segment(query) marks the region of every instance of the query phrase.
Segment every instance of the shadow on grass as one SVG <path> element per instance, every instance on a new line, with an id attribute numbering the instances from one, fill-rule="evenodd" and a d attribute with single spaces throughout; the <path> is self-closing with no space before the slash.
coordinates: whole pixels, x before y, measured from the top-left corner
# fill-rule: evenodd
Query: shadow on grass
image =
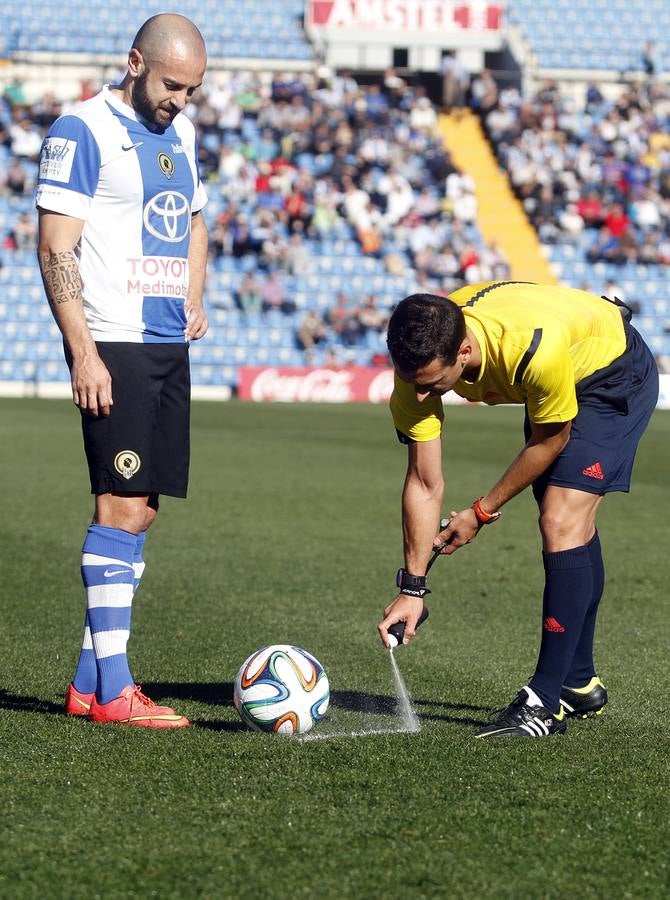
<path id="1" fill-rule="evenodd" d="M 64 714 L 64 700 L 59 704 L 38 697 L 15 694 L 0 688 L 0 709 L 5 709 L 26 712 L 34 712 L 54 714 Z"/>
<path id="2" fill-rule="evenodd" d="M 181 700 L 190 700 L 218 706 L 232 706 L 233 684 L 228 682 L 143 682 L 142 689 L 148 696 L 157 701 L 169 698 Z"/>
<path id="3" fill-rule="evenodd" d="M 227 708 L 232 707 L 233 689 L 233 684 L 229 682 L 212 683 L 198 682 L 153 682 L 143 684 L 143 690 L 156 701 L 161 702 L 167 699 L 186 700 Z M 192 716 L 191 721 L 197 727 L 219 732 L 229 732 L 248 731 L 247 727 L 240 721 L 202 719 Z"/>
<path id="4" fill-rule="evenodd" d="M 331 702 L 333 706 L 358 712 L 375 714 L 394 715 L 398 713 L 398 698 L 391 696 L 352 691 L 332 691 L 331 696 Z M 458 712 L 488 713 L 493 711 L 492 708 L 460 703 L 451 703 L 412 699 L 412 704 L 416 707 L 424 706 Z M 487 724 L 486 720 L 464 716 L 459 716 L 416 710 L 419 720 L 447 722 L 451 724 L 482 725 Z"/>
<path id="5" fill-rule="evenodd" d="M 187 700 L 225 708 L 232 706 L 233 686 L 231 682 L 153 682 L 143 684 L 143 690 L 150 697 L 158 702 L 166 700 Z M 365 714 L 396 715 L 398 711 L 398 699 L 394 696 L 356 691 L 331 691 L 331 703 L 333 707 Z M 415 707 L 426 707 L 431 709 L 417 709 L 419 720 L 438 721 L 454 724 L 482 725 L 487 723 L 481 719 L 452 713 L 492 713 L 494 708 L 462 703 L 453 703 L 428 700 L 412 700 Z M 14 693 L 0 689 L 0 709 L 28 712 L 64 715 L 64 706 L 42 698 Z M 194 725 L 216 731 L 237 731 L 246 729 L 242 722 L 234 721 L 194 719 Z"/>

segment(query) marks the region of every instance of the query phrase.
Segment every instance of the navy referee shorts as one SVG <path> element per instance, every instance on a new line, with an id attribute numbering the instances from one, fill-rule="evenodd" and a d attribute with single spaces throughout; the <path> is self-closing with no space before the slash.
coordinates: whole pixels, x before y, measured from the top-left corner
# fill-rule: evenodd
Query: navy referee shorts
<path id="1" fill-rule="evenodd" d="M 625 352 L 609 365 L 584 379 L 576 385 L 578 413 L 573 421 L 569 440 L 565 448 L 550 467 L 533 485 L 534 497 L 540 502 L 548 484 L 599 494 L 619 491 L 628 492 L 637 448 L 657 403 L 659 391 L 658 369 L 652 353 L 635 328 L 624 321 L 627 339 Z M 526 440 L 531 436 L 530 422 L 526 413 L 524 428 Z"/>

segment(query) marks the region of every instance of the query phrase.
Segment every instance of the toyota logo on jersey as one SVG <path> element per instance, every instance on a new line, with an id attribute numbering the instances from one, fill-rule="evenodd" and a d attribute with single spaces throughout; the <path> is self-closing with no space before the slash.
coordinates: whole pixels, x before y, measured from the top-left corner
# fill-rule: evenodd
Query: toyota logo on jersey
<path id="1" fill-rule="evenodd" d="M 190 227 L 191 213 L 190 205 L 186 197 L 181 193 L 170 191 L 164 191 L 151 198 L 144 208 L 143 221 L 148 232 L 157 239 L 170 243 L 179 243 L 188 235 Z"/>

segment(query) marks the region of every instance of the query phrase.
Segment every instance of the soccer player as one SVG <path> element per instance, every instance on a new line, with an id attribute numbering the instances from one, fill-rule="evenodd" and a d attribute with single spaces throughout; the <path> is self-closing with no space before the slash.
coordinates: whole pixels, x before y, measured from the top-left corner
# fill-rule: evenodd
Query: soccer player
<path id="1" fill-rule="evenodd" d="M 622 304 L 574 289 L 517 282 L 494 282 L 463 287 L 446 299 L 424 293 L 405 298 L 393 312 L 388 331 L 388 347 L 396 372 L 391 408 L 398 436 L 408 449 L 408 466 L 403 492 L 404 567 L 398 574 L 399 595 L 386 609 L 378 630 L 385 645 L 390 625 L 405 622 L 405 643 L 413 637 L 426 589 L 426 566 L 435 546 L 447 555 L 473 540 L 482 528 L 500 520 L 502 506 L 531 484 L 539 508 L 545 578 L 540 652 L 534 675 L 496 721 L 480 730 L 478 738 L 545 736 L 565 732 L 567 718 L 601 712 L 608 695 L 594 668 L 593 643 L 598 608 L 604 585 L 604 569 L 595 515 L 606 492 L 628 491 L 635 452 L 658 399 L 658 371 L 652 354 L 630 322 L 630 310 Z M 442 396 L 450 390 L 473 402 L 525 404 L 525 444 L 497 481 L 466 509 L 452 512 L 449 524 L 436 536 L 444 485 L 441 460 Z"/>
<path id="2" fill-rule="evenodd" d="M 157 706 L 136 685 L 127 660 L 132 600 L 144 567 L 142 553 L 146 532 L 157 515 L 160 493 L 185 498 L 188 480 L 190 391 L 188 342 L 201 338 L 208 328 L 203 301 L 208 232 L 201 213 L 207 198 L 199 177 L 194 126 L 182 112 L 202 82 L 207 62 L 203 38 L 193 23 L 180 15 L 160 14 L 147 20 L 134 38 L 123 82 L 78 105 L 54 123 L 42 145 L 36 200 L 39 212 L 39 262 L 49 304 L 62 334 L 75 404 L 79 407 L 95 511 L 83 544 L 81 570 L 87 605 L 83 643 L 76 672 L 66 694 L 66 713 L 87 716 L 93 721 L 159 728 L 186 727 L 189 721 L 170 708 Z"/>

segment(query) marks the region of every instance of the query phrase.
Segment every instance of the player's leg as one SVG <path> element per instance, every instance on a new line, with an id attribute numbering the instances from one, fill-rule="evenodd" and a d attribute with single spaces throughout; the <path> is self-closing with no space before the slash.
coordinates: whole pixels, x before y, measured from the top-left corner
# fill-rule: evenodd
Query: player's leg
<path id="1" fill-rule="evenodd" d="M 91 701 L 89 715 L 94 721 L 116 721 L 153 727 L 182 727 L 189 722 L 169 708 L 159 708 L 140 693 L 131 674 L 127 656 L 133 594 L 142 568 L 141 551 L 144 534 L 155 518 L 158 506 L 155 460 L 160 456 L 161 448 L 155 446 L 161 401 L 160 395 L 164 370 L 164 348 L 122 344 L 98 344 L 98 349 L 112 376 L 115 406 L 107 419 L 82 418 L 86 451 L 93 492 L 96 496 L 95 518 L 85 540 L 82 573 L 86 591 L 90 639 L 95 658 L 97 675 L 96 692 Z M 99 569 L 96 565 L 101 554 L 116 563 Z"/>
<path id="2" fill-rule="evenodd" d="M 127 645 L 130 634 L 132 603 L 135 590 L 138 543 L 143 544 L 143 536 L 155 518 L 156 510 L 149 505 L 151 498 L 147 496 L 122 496 L 110 494 L 96 498 L 96 523 L 89 530 L 88 540 L 94 543 L 104 540 L 108 549 L 125 553 L 123 570 L 110 582 L 99 583 L 99 572 L 94 569 L 83 575 L 86 583 L 87 577 L 93 582 L 93 589 L 88 592 L 88 608 L 93 648 L 95 653 L 98 676 L 97 688 L 90 707 L 90 718 L 97 722 L 116 722 L 153 727 L 182 727 L 188 724 L 187 720 L 177 714 L 170 708 L 157 706 L 140 692 L 130 671 L 127 656 Z M 111 566 L 102 574 L 109 576 Z"/>
<path id="3" fill-rule="evenodd" d="M 98 669 L 91 636 L 90 617 L 87 607 L 85 618 L 84 632 L 81 651 L 75 674 L 66 694 L 66 712 L 72 715 L 85 715 L 89 713 L 92 697 L 98 685 Z M 144 528 L 136 537 L 133 559 L 133 599 L 137 591 L 145 568 L 143 553 L 147 529 L 155 517 L 158 507 L 158 499 L 157 494 L 144 498 L 149 510 L 143 514 Z M 106 495 L 102 495 L 97 504 L 107 507 Z M 96 513 L 93 524 L 100 524 L 100 515 Z M 84 561 L 82 557 L 82 575 L 84 575 Z M 87 552 L 86 541 L 82 553 Z"/>
<path id="4" fill-rule="evenodd" d="M 96 510 L 93 524 L 89 527 L 83 548 L 82 563 L 82 577 L 86 594 L 89 625 L 97 672 L 96 696 L 99 703 L 107 703 L 127 688 L 134 685 L 127 658 L 127 645 L 130 634 L 132 602 L 134 589 L 134 560 L 138 534 L 144 525 L 147 496 L 119 496 L 104 494 L 96 497 Z"/>
<path id="5" fill-rule="evenodd" d="M 91 696 L 99 689 L 98 698 L 108 695 L 109 685 L 117 684 L 120 677 L 128 678 L 130 670 L 121 666 L 117 677 L 112 676 L 107 684 L 100 685 L 100 667 L 96 660 L 89 594 L 102 586 L 93 583 L 97 576 L 95 567 L 86 563 L 90 555 L 96 556 L 98 543 L 118 540 L 115 529 L 123 533 L 117 550 L 125 564 L 130 550 L 126 543 L 132 539 L 133 572 L 137 548 L 137 535 L 145 532 L 155 517 L 157 504 L 145 478 L 151 467 L 150 433 L 155 416 L 151 408 L 157 404 L 157 397 L 150 391 L 137 389 L 136 383 L 144 374 L 135 361 L 139 349 L 135 346 L 98 344 L 98 350 L 112 374 L 115 404 L 110 417 L 93 417 L 82 413 L 82 429 L 92 491 L 96 497 L 93 523 L 84 540 L 81 571 L 87 603 L 83 641 L 76 672 L 66 693 L 65 710 L 74 716 L 90 714 Z M 130 612 L 119 609 L 116 615 L 119 624 L 113 629 L 117 642 L 126 628 L 121 627 Z M 125 652 L 112 655 L 122 657 L 102 666 L 107 670 L 112 669 L 125 658 Z M 95 618 L 98 631 L 102 620 L 111 614 L 96 613 Z M 121 585 L 126 579 L 117 574 L 117 580 Z M 148 487 L 146 491 L 141 490 L 143 478 Z M 132 485 L 140 490 L 128 493 Z"/>

